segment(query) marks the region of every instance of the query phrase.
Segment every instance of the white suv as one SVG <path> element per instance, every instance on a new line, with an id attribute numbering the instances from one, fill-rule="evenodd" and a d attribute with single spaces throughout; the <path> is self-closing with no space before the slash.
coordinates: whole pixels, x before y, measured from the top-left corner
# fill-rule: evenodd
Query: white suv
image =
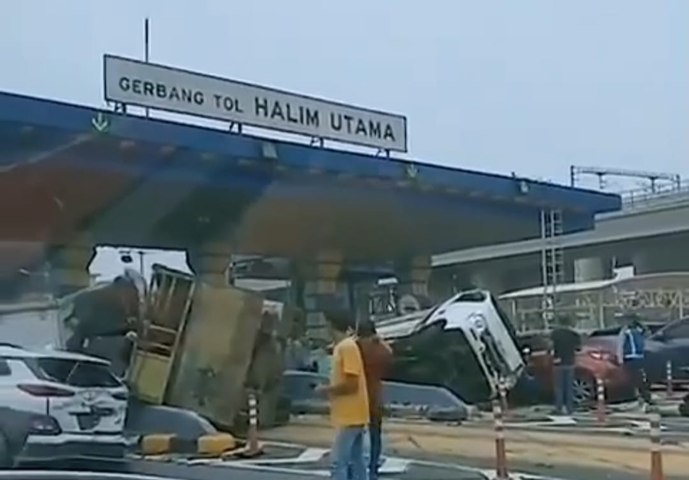
<path id="1" fill-rule="evenodd" d="M 80 457 L 120 457 L 124 455 L 126 444 L 123 432 L 127 406 L 128 389 L 111 371 L 107 361 L 83 355 L 61 351 L 31 351 L 16 346 L 0 343 L 0 406 L 36 414 L 23 450 L 19 455 L 19 461 L 36 461 Z"/>

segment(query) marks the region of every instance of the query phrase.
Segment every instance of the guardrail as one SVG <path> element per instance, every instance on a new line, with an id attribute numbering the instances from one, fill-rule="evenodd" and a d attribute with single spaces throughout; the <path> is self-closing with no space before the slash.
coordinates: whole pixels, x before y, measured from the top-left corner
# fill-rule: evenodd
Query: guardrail
<path id="1" fill-rule="evenodd" d="M 638 209 L 665 203 L 670 203 L 684 198 L 689 196 L 689 181 L 684 180 L 676 184 L 671 184 L 659 185 L 652 191 L 649 187 L 625 191 L 619 193 L 621 197 L 623 210 Z"/>

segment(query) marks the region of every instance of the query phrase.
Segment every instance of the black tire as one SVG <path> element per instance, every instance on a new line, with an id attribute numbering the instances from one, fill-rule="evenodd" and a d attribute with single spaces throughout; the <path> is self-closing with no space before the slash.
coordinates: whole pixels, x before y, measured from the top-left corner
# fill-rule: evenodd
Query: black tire
<path id="1" fill-rule="evenodd" d="M 8 441 L 4 434 L 0 433 L 0 469 L 9 469 L 13 467 L 14 463 L 12 455 Z"/>
<path id="2" fill-rule="evenodd" d="M 679 411 L 680 415 L 687 417 L 689 417 L 689 395 L 684 398 L 683 404 L 682 402 L 679 407 Z"/>
<path id="3" fill-rule="evenodd" d="M 583 373 L 579 373 L 575 375 L 574 384 L 574 401 L 576 406 L 585 406 L 590 405 L 595 402 L 596 388 L 596 384 L 593 378 L 589 375 Z"/>

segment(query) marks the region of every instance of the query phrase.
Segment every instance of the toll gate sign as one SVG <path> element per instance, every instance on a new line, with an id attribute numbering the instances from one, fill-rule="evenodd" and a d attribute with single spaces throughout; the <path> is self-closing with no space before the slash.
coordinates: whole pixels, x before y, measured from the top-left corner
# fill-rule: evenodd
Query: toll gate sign
<path id="1" fill-rule="evenodd" d="M 104 55 L 104 98 L 109 101 L 242 124 L 257 127 L 394 151 L 407 152 L 407 122 L 404 116 L 362 108 L 265 87 L 116 56 Z"/>

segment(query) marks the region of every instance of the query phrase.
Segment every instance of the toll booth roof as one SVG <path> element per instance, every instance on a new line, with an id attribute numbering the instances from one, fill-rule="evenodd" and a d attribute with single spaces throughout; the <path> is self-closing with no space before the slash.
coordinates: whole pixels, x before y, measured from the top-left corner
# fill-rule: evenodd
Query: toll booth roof
<path id="1" fill-rule="evenodd" d="M 324 248 L 341 250 L 347 256 L 369 260 L 410 254 L 435 253 L 492 243 L 513 241 L 538 236 L 541 209 L 561 209 L 565 232 L 592 228 L 594 214 L 620 209 L 619 196 L 524 179 L 305 145 L 132 115 L 125 115 L 88 107 L 0 92 L 0 157 L 3 199 L 16 210 L 3 230 L 8 241 L 58 242 L 84 230 L 100 244 L 182 248 L 217 239 L 231 238 L 238 252 L 266 255 L 302 256 Z"/>

